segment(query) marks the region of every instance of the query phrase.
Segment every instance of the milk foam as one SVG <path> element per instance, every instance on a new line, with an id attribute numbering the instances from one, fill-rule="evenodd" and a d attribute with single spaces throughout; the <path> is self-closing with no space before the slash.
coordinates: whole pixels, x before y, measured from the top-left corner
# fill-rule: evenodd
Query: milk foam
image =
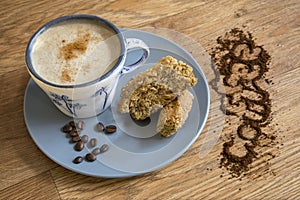
<path id="1" fill-rule="evenodd" d="M 114 66 L 120 54 L 121 49 L 119 39 L 112 30 L 90 21 L 80 19 L 60 23 L 44 31 L 36 40 L 32 50 L 31 56 L 32 64 L 36 72 L 44 79 L 54 84 L 67 85 L 72 85 L 86 83 L 95 80 L 99 78 Z"/>

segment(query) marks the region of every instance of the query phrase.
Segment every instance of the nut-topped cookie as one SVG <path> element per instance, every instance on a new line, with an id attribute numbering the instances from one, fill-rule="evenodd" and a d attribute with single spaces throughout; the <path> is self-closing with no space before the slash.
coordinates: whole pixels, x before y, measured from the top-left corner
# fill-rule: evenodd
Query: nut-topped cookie
<path id="1" fill-rule="evenodd" d="M 172 92 L 171 90 L 162 85 L 157 84 L 155 82 L 145 85 L 143 85 L 135 90 L 132 94 L 130 99 L 129 108 L 129 112 L 132 118 L 136 120 L 143 120 L 150 116 L 150 115 L 153 111 L 151 110 L 156 110 L 165 106 L 176 99 L 177 95 Z"/>
<path id="2" fill-rule="evenodd" d="M 172 135 L 178 131 L 182 126 L 188 117 L 188 113 L 189 113 L 192 107 L 194 96 L 187 90 L 185 90 L 178 98 L 165 106 L 160 112 L 157 125 L 157 133 L 161 134 L 163 136 L 168 137 Z"/>
<path id="3" fill-rule="evenodd" d="M 123 87 L 121 91 L 120 100 L 118 104 L 118 110 L 122 113 L 129 113 L 129 106 L 131 97 L 135 90 L 139 88 L 144 85 L 148 85 L 154 83 L 165 87 L 173 93 L 179 95 L 185 90 L 197 84 L 197 78 L 194 76 L 192 67 L 181 61 L 178 61 L 174 58 L 170 56 L 165 56 L 167 57 L 162 58 L 159 62 L 152 66 L 148 69 L 129 80 L 127 84 Z M 151 112 L 156 112 L 158 109 L 151 109 Z"/>

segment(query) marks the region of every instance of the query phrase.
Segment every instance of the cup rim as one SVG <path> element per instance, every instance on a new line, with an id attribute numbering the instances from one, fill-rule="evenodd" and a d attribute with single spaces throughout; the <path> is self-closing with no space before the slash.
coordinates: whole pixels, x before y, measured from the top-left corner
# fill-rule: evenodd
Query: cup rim
<path id="1" fill-rule="evenodd" d="M 118 67 L 122 62 L 124 59 L 126 49 L 125 46 L 125 40 L 123 35 L 119 29 L 111 22 L 103 18 L 94 15 L 84 14 L 72 14 L 74 15 L 70 15 L 59 17 L 48 22 L 39 28 L 31 37 L 27 45 L 25 54 L 26 66 L 32 75 L 40 81 L 48 85 L 59 88 L 76 88 L 88 86 L 101 81 L 110 76 Z M 116 63 L 109 71 L 100 77 L 94 80 L 85 83 L 69 85 L 63 85 L 50 82 L 41 77 L 35 70 L 32 64 L 30 55 L 34 44 L 35 39 L 50 27 L 58 23 L 63 22 L 69 20 L 73 20 L 75 19 L 85 19 L 98 21 L 103 23 L 113 30 L 116 34 L 120 40 L 121 52 L 117 62 Z"/>

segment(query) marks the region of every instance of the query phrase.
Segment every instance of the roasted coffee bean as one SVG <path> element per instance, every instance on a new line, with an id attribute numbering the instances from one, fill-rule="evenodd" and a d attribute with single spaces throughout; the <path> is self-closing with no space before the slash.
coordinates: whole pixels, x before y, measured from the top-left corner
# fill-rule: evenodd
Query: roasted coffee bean
<path id="1" fill-rule="evenodd" d="M 104 127 L 103 123 L 99 122 L 97 124 L 97 129 L 99 132 L 103 132 L 104 131 Z"/>
<path id="2" fill-rule="evenodd" d="M 85 157 L 87 161 L 92 162 L 96 160 L 97 158 L 94 154 L 90 153 L 88 153 L 88 155 L 87 153 Z"/>
<path id="3" fill-rule="evenodd" d="M 62 131 L 65 133 L 68 133 L 73 130 L 73 127 L 68 124 L 66 124 L 66 125 L 62 127 Z"/>
<path id="4" fill-rule="evenodd" d="M 102 153 L 106 152 L 109 148 L 110 147 L 106 144 L 103 144 L 100 148 L 100 153 Z"/>
<path id="5" fill-rule="evenodd" d="M 81 140 L 83 143 L 87 143 L 89 138 L 88 137 L 87 135 L 83 135 L 81 138 Z"/>
<path id="6" fill-rule="evenodd" d="M 115 125 L 109 125 L 105 127 L 105 133 L 110 134 L 116 132 L 117 128 Z"/>
<path id="7" fill-rule="evenodd" d="M 75 127 L 76 127 L 76 125 L 74 121 L 70 121 L 69 124 L 70 126 Z"/>
<path id="8" fill-rule="evenodd" d="M 84 121 L 79 121 L 77 124 L 77 128 L 81 130 L 83 130 L 85 126 L 85 125 Z"/>
<path id="9" fill-rule="evenodd" d="M 76 151 L 80 151 L 84 149 L 84 143 L 82 141 L 78 141 L 75 145 L 74 148 Z"/>
<path id="10" fill-rule="evenodd" d="M 83 161 L 83 157 L 81 156 L 77 156 L 79 157 L 76 157 L 73 161 L 74 164 L 78 164 L 82 162 Z"/>
<path id="11" fill-rule="evenodd" d="M 97 141 L 96 138 L 92 138 L 90 141 L 90 147 L 95 147 L 97 145 Z"/>
<path id="12" fill-rule="evenodd" d="M 98 147 L 94 149 L 93 148 L 92 154 L 97 155 L 101 153 L 101 151 L 99 147 Z"/>
<path id="13" fill-rule="evenodd" d="M 76 142 L 77 142 L 81 140 L 80 136 L 74 136 L 76 137 L 72 137 L 71 142 L 75 143 Z"/>
<path id="14" fill-rule="evenodd" d="M 80 136 L 79 135 L 80 131 L 76 130 L 78 129 L 73 129 L 70 133 L 69 131 L 69 135 L 72 137 Z"/>

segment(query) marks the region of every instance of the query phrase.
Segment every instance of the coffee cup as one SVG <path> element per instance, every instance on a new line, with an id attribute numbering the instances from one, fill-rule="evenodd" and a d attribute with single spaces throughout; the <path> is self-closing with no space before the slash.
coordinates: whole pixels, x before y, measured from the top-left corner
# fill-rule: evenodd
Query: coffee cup
<path id="1" fill-rule="evenodd" d="M 93 15 L 78 14 L 61 17 L 53 20 L 44 25 L 34 33 L 28 43 L 26 51 L 26 62 L 28 71 L 31 77 L 38 86 L 45 92 L 56 107 L 63 113 L 68 116 L 76 118 L 87 118 L 95 116 L 106 110 L 111 104 L 115 94 L 115 90 L 119 79 L 122 74 L 128 73 L 136 69 L 146 61 L 150 54 L 149 47 L 142 40 L 135 38 L 125 38 L 119 28 L 107 20 Z M 125 66 L 126 57 L 129 49 L 135 49 L 137 48 L 143 49 L 143 53 L 140 58 L 137 58 L 137 62 Z"/>

